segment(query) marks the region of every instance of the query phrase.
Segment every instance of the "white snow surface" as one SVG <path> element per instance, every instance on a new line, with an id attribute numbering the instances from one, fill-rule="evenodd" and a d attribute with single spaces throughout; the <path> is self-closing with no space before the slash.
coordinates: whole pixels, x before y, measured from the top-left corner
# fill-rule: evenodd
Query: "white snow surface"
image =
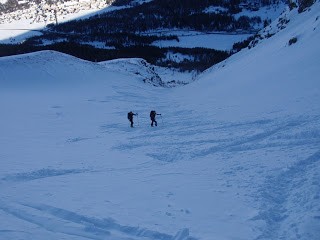
<path id="1" fill-rule="evenodd" d="M 208 48 L 224 51 L 227 51 L 232 49 L 234 43 L 243 41 L 250 37 L 253 34 L 236 34 L 221 32 L 213 32 L 203 33 L 195 31 L 172 31 L 172 30 L 167 33 L 167 35 L 174 35 L 178 36 L 179 41 L 173 40 L 162 40 L 153 42 L 152 45 L 160 47 L 176 47 L 193 48 L 197 47 Z M 166 35 L 164 31 L 162 35 Z"/>
<path id="2" fill-rule="evenodd" d="M 320 6 L 319 1 L 309 11 L 299 14 L 294 10 L 287 28 L 249 50 L 244 50 L 203 73 L 195 82 L 179 88 L 162 88 L 143 81 L 150 72 L 150 67 L 138 64 L 139 60 L 123 60 L 118 61 L 122 68 L 115 61 L 98 64 L 85 61 L 63 54 L 50 51 L 0 58 L 0 107 L 2 111 L 0 122 L 0 239 L 116 239 L 173 240 L 200 239 L 204 240 L 255 239 L 273 240 L 284 239 L 320 239 L 320 68 L 320 50 L 318 42 L 320 38 Z M 150 127 L 149 112 L 153 108 L 160 114 L 157 127 Z M 134 128 L 130 128 L 125 114 L 131 110 L 140 115 L 134 117 Z M 289 46 L 288 41 L 297 36 L 297 42 Z"/>

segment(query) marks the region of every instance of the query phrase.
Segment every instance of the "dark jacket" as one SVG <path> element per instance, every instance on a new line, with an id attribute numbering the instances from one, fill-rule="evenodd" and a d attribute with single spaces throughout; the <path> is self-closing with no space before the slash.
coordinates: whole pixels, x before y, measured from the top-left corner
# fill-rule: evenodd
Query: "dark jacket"
<path id="1" fill-rule="evenodd" d="M 131 120 L 133 119 L 133 115 L 137 115 L 135 114 L 131 111 L 127 114 L 128 119 Z"/>

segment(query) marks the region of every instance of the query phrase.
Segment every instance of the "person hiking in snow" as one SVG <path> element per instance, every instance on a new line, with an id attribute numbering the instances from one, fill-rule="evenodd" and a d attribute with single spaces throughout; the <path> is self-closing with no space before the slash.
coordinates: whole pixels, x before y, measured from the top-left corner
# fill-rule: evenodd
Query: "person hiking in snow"
<path id="1" fill-rule="evenodd" d="M 156 127 L 157 125 L 157 121 L 155 119 L 156 115 L 160 115 L 162 114 L 157 114 L 155 110 L 152 110 L 150 113 L 151 125 L 153 128 L 153 124 L 154 122 Z"/>
<path id="2" fill-rule="evenodd" d="M 127 115 L 127 117 L 131 124 L 130 126 L 133 127 L 133 118 L 134 114 L 135 116 L 139 115 L 132 112 L 131 110 Z"/>

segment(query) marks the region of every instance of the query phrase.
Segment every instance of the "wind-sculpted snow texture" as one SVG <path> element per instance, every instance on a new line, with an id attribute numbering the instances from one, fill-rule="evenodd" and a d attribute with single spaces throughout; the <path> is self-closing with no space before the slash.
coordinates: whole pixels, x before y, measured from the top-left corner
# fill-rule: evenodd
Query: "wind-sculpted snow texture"
<path id="1" fill-rule="evenodd" d="M 12 57 L 0 58 L 0 171 L 0 239 L 41 239 L 183 240 L 227 240 L 231 239 L 266 240 L 290 239 L 315 240 L 320 238 L 320 103 L 319 66 L 319 1 L 312 9 L 301 14 L 291 12 L 291 20 L 283 31 L 259 44 L 253 49 L 243 51 L 201 75 L 196 82 L 177 88 L 164 88 L 159 86 L 161 74 L 157 78 L 157 84 L 149 81 L 154 73 L 149 65 L 145 70 L 138 60 L 124 60 L 101 64 L 86 62 L 57 52 L 42 52 Z M 149 111 L 154 109 L 163 115 L 157 117 L 158 127 L 150 127 Z M 126 113 L 131 110 L 139 115 L 134 117 L 134 128 L 130 128 Z M 298 43 L 288 46 L 288 40 L 298 35 Z"/>

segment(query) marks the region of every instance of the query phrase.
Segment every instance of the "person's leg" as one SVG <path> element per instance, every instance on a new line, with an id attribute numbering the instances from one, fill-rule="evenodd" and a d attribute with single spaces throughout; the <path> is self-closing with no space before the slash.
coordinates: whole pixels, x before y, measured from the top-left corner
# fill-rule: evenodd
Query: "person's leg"
<path id="1" fill-rule="evenodd" d="M 133 120 L 130 120 L 131 123 L 131 127 L 133 127 Z"/>
<path id="2" fill-rule="evenodd" d="M 155 126 L 157 126 L 157 121 L 155 119 Z"/>

